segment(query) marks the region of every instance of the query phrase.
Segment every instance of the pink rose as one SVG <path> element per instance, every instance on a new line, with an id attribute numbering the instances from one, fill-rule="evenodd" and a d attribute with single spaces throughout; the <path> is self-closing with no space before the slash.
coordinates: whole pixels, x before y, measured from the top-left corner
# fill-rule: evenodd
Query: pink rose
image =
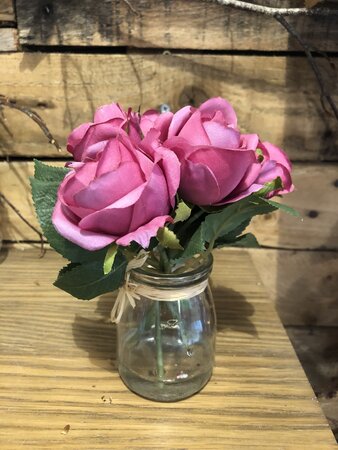
<path id="1" fill-rule="evenodd" d="M 254 182 L 262 187 L 263 187 L 265 183 L 270 182 L 279 177 L 282 183 L 282 188 L 271 192 L 268 195 L 269 198 L 277 194 L 282 195 L 292 192 L 294 188 L 291 177 L 291 172 L 292 168 L 291 163 L 284 151 L 276 146 L 268 142 L 259 142 L 258 148 L 262 150 L 263 160 L 261 164 L 261 169 L 258 177 Z"/>
<path id="2" fill-rule="evenodd" d="M 256 151 L 257 161 L 248 168 L 242 180 L 229 196 L 225 203 L 229 203 L 237 201 L 263 189 L 266 183 L 274 182 L 278 178 L 280 178 L 282 184 L 282 188 L 274 190 L 265 195 L 266 198 L 270 198 L 276 195 L 282 195 L 292 192 L 294 188 L 291 177 L 291 164 L 285 153 L 280 149 L 272 144 L 259 141 L 257 144 L 258 149 Z"/>
<path id="3" fill-rule="evenodd" d="M 144 143 L 141 150 L 125 132 L 121 130 L 117 136 L 100 141 L 104 147 L 96 155 L 96 159 L 83 162 L 72 162 L 68 164 L 71 169 L 59 187 L 57 201 L 52 218 L 53 223 L 58 233 L 79 246 L 92 251 L 100 249 L 113 242 L 126 247 L 131 241 L 135 241 L 145 248 L 149 245 L 149 241 L 165 223 L 171 221 L 170 212 L 174 205 L 180 174 L 179 163 L 174 153 L 160 146 L 155 151 L 151 147 L 151 143 Z M 81 145 L 81 152 L 89 154 L 88 148 Z"/>
<path id="4" fill-rule="evenodd" d="M 158 136 L 159 140 L 162 142 L 167 139 L 169 126 L 170 126 L 173 117 L 173 113 L 169 112 L 164 113 L 160 113 L 155 110 L 148 110 L 141 115 L 140 120 L 140 127 L 142 131 L 142 134 L 146 137 L 150 130 L 154 128 L 160 132 Z"/>
<path id="5" fill-rule="evenodd" d="M 120 130 L 129 127 L 129 134 L 135 139 L 139 134 L 139 129 L 136 128 L 139 122 L 138 114 L 131 111 L 130 108 L 127 113 L 116 103 L 102 106 L 96 110 L 93 123 L 85 123 L 74 129 L 68 137 L 67 146 L 67 150 L 72 153 L 75 161 L 83 161 L 86 159 L 95 159 L 96 155 L 104 149 L 108 141 L 118 135 Z"/>
<path id="6" fill-rule="evenodd" d="M 273 191 L 269 196 L 291 192 L 293 188 L 290 174 L 291 166 L 289 161 L 283 151 L 268 143 L 261 143 L 257 134 L 241 134 L 237 129 L 237 120 L 235 112 L 229 103 L 221 98 L 213 98 L 202 104 L 199 108 L 185 107 L 178 111 L 173 117 L 168 130 L 168 138 L 163 145 L 173 150 L 181 161 L 181 180 L 179 191 L 183 199 L 196 205 L 220 205 L 236 201 L 262 189 L 265 183 L 273 181 L 279 176 L 284 188 Z"/>
<path id="7" fill-rule="evenodd" d="M 205 102 L 197 109 L 190 107 L 181 108 L 173 117 L 168 132 L 168 138 L 163 145 L 173 150 L 181 161 L 181 181 L 179 191 L 183 199 L 197 205 L 208 205 L 223 204 L 228 202 L 228 198 L 249 172 L 252 165 L 261 166 L 257 162 L 255 152 L 258 142 L 258 135 L 242 135 L 236 130 L 237 120 L 234 110 L 226 100 L 219 98 L 214 98 Z"/>
<path id="8" fill-rule="evenodd" d="M 133 112 L 130 107 L 126 113 L 116 102 L 111 104 L 102 106 L 96 110 L 93 123 L 85 123 L 74 129 L 68 137 L 67 150 L 72 153 L 75 161 L 83 161 L 87 159 L 95 159 L 96 155 L 104 149 L 108 141 L 118 135 L 121 128 L 128 133 L 134 143 L 138 142 L 147 134 L 150 129 L 154 127 L 160 131 L 162 140 L 166 138 L 168 130 L 173 114 L 169 113 L 161 114 L 153 109 L 141 114 Z"/>
<path id="9" fill-rule="evenodd" d="M 168 130 L 168 138 L 178 136 L 186 139 L 192 145 L 211 145 L 223 148 L 223 138 L 229 138 L 230 133 L 229 128 L 236 129 L 237 125 L 237 116 L 231 104 L 221 97 L 212 98 L 201 104 L 197 109 L 193 107 L 189 106 L 184 107 L 174 114 Z"/>

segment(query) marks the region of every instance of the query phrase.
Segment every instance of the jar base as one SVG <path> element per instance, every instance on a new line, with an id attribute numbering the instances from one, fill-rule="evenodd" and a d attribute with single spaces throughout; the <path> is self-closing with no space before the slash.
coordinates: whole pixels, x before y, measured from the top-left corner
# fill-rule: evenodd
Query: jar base
<path id="1" fill-rule="evenodd" d="M 174 382 L 165 382 L 157 381 L 159 382 L 150 381 L 140 377 L 124 367 L 120 365 L 118 370 L 121 378 L 125 385 L 133 392 L 147 399 L 160 402 L 174 402 L 185 399 L 197 393 L 207 384 L 210 379 L 212 374 L 212 370 L 210 370 L 186 381 Z"/>

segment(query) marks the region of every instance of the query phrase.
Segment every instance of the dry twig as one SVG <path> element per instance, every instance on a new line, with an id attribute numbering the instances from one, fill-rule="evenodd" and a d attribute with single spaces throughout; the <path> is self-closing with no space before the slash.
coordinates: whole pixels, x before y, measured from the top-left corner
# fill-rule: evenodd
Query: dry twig
<path id="1" fill-rule="evenodd" d="M 303 49 L 307 57 L 309 63 L 315 75 L 321 90 L 321 101 L 325 110 L 325 105 L 324 100 L 326 100 L 330 106 L 337 120 L 338 120 L 338 110 L 336 105 L 331 95 L 327 91 L 322 75 L 318 66 L 313 56 L 312 52 L 310 48 L 301 38 L 299 34 L 289 22 L 287 22 L 285 18 L 278 14 L 274 16 L 277 21 L 294 37 Z"/>
<path id="2" fill-rule="evenodd" d="M 282 16 L 293 16 L 297 15 L 316 16 L 321 16 L 338 15 L 338 9 L 320 8 L 318 7 L 310 9 L 306 8 L 284 8 L 272 7 L 261 5 L 254 4 L 239 0 L 216 0 L 220 5 L 232 7 L 238 9 L 245 10 L 262 14 L 274 17 L 277 13 Z"/>
<path id="3" fill-rule="evenodd" d="M 59 152 L 63 151 L 61 147 L 57 141 L 53 136 L 49 130 L 46 124 L 43 120 L 37 113 L 26 107 L 19 105 L 14 101 L 3 95 L 0 95 L 0 107 L 6 106 L 7 107 L 18 110 L 25 114 L 37 124 L 43 132 L 48 139 L 50 143 L 56 147 Z"/>
<path id="4" fill-rule="evenodd" d="M 252 12 L 258 13 L 272 17 L 278 21 L 287 31 L 293 38 L 295 38 L 306 54 L 308 61 L 314 73 L 320 88 L 321 96 L 321 101 L 324 111 L 328 112 L 326 108 L 325 101 L 329 104 L 337 120 L 338 120 L 338 109 L 332 97 L 326 88 L 324 80 L 320 70 L 313 56 L 310 46 L 304 42 L 299 34 L 295 29 L 283 16 L 321 16 L 338 15 L 338 9 L 320 8 L 316 7 L 311 9 L 307 8 L 281 8 L 271 7 L 249 3 L 239 0 L 215 0 L 221 5 Z"/>
<path id="5" fill-rule="evenodd" d="M 139 15 L 139 13 L 137 11 L 132 5 L 129 0 L 123 0 L 123 1 L 135 15 Z"/>
<path id="6" fill-rule="evenodd" d="M 43 234 L 33 225 L 24 217 L 21 213 L 5 196 L 5 195 L 0 192 L 0 200 L 2 200 L 2 202 L 6 204 L 18 215 L 20 219 L 36 233 L 38 234 L 40 241 L 40 248 L 41 250 L 40 257 L 43 257 L 45 253 L 45 248 L 44 246 L 45 242 L 43 236 Z"/>

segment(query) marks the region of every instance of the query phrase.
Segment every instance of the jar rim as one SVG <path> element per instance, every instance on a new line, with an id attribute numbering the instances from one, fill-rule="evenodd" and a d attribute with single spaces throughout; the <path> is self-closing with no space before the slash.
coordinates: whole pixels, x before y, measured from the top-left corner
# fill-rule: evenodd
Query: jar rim
<path id="1" fill-rule="evenodd" d="M 143 267 L 132 270 L 132 278 L 136 281 L 152 285 L 160 285 L 163 287 L 172 287 L 172 282 L 174 281 L 176 285 L 183 285 L 199 283 L 205 279 L 207 279 L 212 269 L 213 263 L 213 257 L 211 253 L 205 254 L 206 255 L 200 254 L 203 258 L 199 266 L 189 271 L 181 273 L 168 273 L 156 272 L 143 266 Z"/>

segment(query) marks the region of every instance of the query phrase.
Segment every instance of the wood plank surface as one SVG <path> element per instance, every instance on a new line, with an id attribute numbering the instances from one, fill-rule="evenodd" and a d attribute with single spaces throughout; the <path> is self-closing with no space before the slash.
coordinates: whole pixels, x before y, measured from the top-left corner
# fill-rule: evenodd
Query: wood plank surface
<path id="1" fill-rule="evenodd" d="M 238 252 L 217 252 L 213 280 L 218 316 L 217 354 L 214 375 L 207 386 L 200 394 L 178 403 L 164 404 L 147 401 L 129 392 L 119 379 L 115 364 L 115 329 L 108 321 L 114 297 L 107 295 L 90 302 L 78 301 L 52 287 L 51 283 L 63 261 L 54 252 L 50 252 L 41 260 L 37 249 L 29 249 L 3 251 L 0 276 L 1 355 L 0 360 L 2 425 L 0 429 L 1 449 L 34 448 L 101 449 L 105 448 L 128 449 L 267 449 L 320 450 L 336 448 L 333 437 L 287 337 L 260 283 L 259 278 L 246 254 Z M 66 425 L 70 426 L 69 433 L 63 432 Z"/>
<path id="2" fill-rule="evenodd" d="M 338 252 L 281 250 L 265 249 L 249 249 L 250 255 L 269 297 L 275 305 L 280 318 L 285 326 L 315 326 L 336 327 L 338 322 Z"/>
<path id="3" fill-rule="evenodd" d="M 15 28 L 0 28 L 0 52 L 11 52 L 16 51 L 18 50 L 18 46 L 17 29 Z"/>
<path id="4" fill-rule="evenodd" d="M 14 11 L 13 2 L 12 0 L 1 0 L 0 3 L 0 22 L 14 22 L 15 20 L 15 15 Z"/>
<path id="5" fill-rule="evenodd" d="M 121 46 L 226 50 L 299 50 L 298 45 L 273 18 L 220 6 L 211 0 L 156 0 L 128 1 L 110 0 L 98 3 L 93 0 L 85 0 L 81 2 L 70 2 L 66 0 L 54 0 L 43 3 L 39 0 L 16 0 L 20 42 L 27 45 Z M 287 19 L 309 44 L 326 51 L 337 51 L 337 43 L 338 31 L 336 25 L 336 16 L 329 17 L 291 17 Z M 304 5 L 301 0 L 278 1 L 274 0 L 266 0 L 265 4 L 284 6 Z"/>
<path id="6" fill-rule="evenodd" d="M 254 233 L 261 244 L 280 248 L 309 249 L 320 248 L 337 249 L 338 245 L 337 213 L 338 199 L 338 189 L 335 184 L 337 177 L 337 164 L 331 164 L 322 165 L 314 164 L 304 165 L 294 164 L 294 181 L 298 190 L 284 198 L 284 202 L 293 206 L 302 214 L 303 220 L 284 213 L 275 213 L 265 216 L 257 216 L 249 229 Z M 28 177 L 33 174 L 33 162 L 16 161 L 9 163 L 2 161 L 0 165 L 0 190 L 21 212 L 31 223 L 38 225 L 32 203 Z M 37 240 L 37 235 L 11 210 L 7 207 L 1 207 L 0 230 L 4 240 Z M 50 165 L 63 164 L 62 162 L 50 161 Z"/>
<path id="7" fill-rule="evenodd" d="M 333 327 L 287 327 L 287 332 L 292 342 L 304 369 L 319 400 L 322 409 L 326 416 L 335 435 L 338 441 L 338 398 L 337 394 L 338 390 L 338 326 Z"/>
<path id="8" fill-rule="evenodd" d="M 294 160 L 337 160 L 338 127 L 336 121 L 325 114 L 321 106 L 318 85 L 305 57 L 246 56 L 242 55 L 174 54 L 165 55 L 153 53 L 135 54 L 84 54 L 14 53 L 9 55 L 0 55 L 0 92 L 14 100 L 37 111 L 46 122 L 57 139 L 64 145 L 67 136 L 72 129 L 81 123 L 90 121 L 95 110 L 100 105 L 118 101 L 125 107 L 131 106 L 137 110 L 140 105 L 142 111 L 167 103 L 174 111 L 189 103 L 197 105 L 211 96 L 224 96 L 235 105 L 242 131 L 259 133 L 263 140 L 268 140 L 285 149 Z M 0 155 L 61 157 L 54 147 L 48 143 L 38 126 L 19 112 L 6 109 L 0 125 Z M 318 59 L 319 64 L 329 83 L 331 94 L 338 94 L 334 73 L 325 59 Z"/>

